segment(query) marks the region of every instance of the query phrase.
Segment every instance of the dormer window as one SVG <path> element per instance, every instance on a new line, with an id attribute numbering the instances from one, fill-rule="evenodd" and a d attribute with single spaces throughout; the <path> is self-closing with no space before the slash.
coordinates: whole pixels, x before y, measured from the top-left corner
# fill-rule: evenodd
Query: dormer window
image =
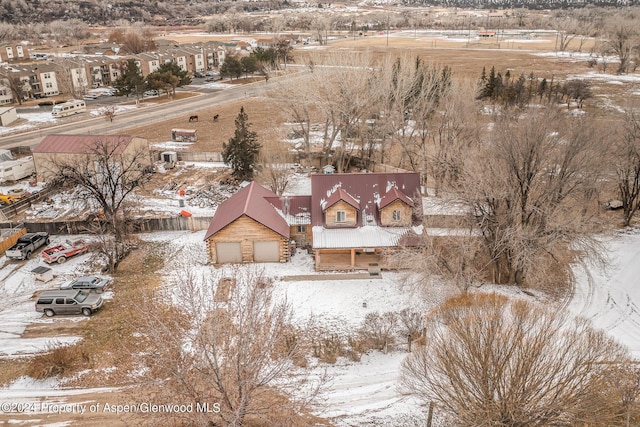
<path id="1" fill-rule="evenodd" d="M 336 214 L 336 222 L 340 223 L 346 221 L 346 212 L 344 211 L 337 211 Z"/>

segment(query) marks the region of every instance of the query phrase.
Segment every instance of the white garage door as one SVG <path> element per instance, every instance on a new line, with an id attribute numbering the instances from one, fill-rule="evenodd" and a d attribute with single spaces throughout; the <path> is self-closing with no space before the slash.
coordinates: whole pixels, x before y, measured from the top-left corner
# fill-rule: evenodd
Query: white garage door
<path id="1" fill-rule="evenodd" d="M 216 245 L 217 263 L 237 263 L 242 262 L 242 258 L 241 247 L 240 242 L 217 242 Z"/>
<path id="2" fill-rule="evenodd" d="M 280 258 L 279 255 L 279 241 L 264 241 L 260 242 L 254 242 L 254 262 L 278 262 Z"/>

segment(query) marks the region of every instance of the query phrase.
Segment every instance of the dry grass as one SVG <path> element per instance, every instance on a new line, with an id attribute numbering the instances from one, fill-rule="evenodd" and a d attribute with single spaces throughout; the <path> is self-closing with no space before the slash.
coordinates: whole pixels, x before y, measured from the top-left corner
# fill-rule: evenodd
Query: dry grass
<path id="1" fill-rule="evenodd" d="M 185 151 L 204 152 L 222 152 L 223 143 L 227 143 L 234 134 L 235 130 L 235 120 L 242 106 L 249 118 L 252 130 L 257 132 L 259 143 L 266 144 L 272 143 L 277 135 L 273 132 L 285 122 L 285 114 L 275 106 L 273 102 L 265 98 L 251 98 L 201 110 L 185 112 L 184 117 L 176 118 L 128 130 L 129 133 L 146 138 L 150 144 L 171 141 L 171 129 L 176 128 L 197 130 L 198 141 L 194 144 L 185 149 Z M 190 123 L 188 120 L 191 113 L 199 115 L 199 121 Z M 213 122 L 214 114 L 219 114 L 218 122 Z"/>

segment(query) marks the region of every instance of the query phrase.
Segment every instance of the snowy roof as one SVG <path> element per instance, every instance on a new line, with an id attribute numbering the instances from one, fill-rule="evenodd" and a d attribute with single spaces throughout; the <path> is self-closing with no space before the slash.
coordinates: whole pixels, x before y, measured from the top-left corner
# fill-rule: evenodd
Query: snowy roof
<path id="1" fill-rule="evenodd" d="M 311 224 L 311 196 L 305 195 L 300 195 L 296 196 L 287 196 L 265 197 L 266 200 L 272 204 L 289 225 L 306 225 Z"/>
<path id="2" fill-rule="evenodd" d="M 219 205 L 205 235 L 204 240 L 206 240 L 213 235 L 245 214 L 247 216 L 286 238 L 289 238 L 289 226 L 285 220 L 276 210 L 276 209 L 267 199 L 279 198 L 276 194 L 262 186 L 254 181 L 241 189 L 231 197 Z"/>
<path id="3" fill-rule="evenodd" d="M 379 203 L 389 203 L 398 198 L 413 206 L 412 197 L 419 194 L 420 187 L 419 174 L 410 172 L 404 173 L 372 173 L 312 174 L 311 179 L 311 218 L 313 226 L 324 226 L 324 220 L 323 211 L 332 203 L 342 199 L 359 210 L 356 226 L 380 224 Z"/>
<path id="4" fill-rule="evenodd" d="M 393 227 L 365 226 L 357 228 L 334 228 L 328 229 L 321 226 L 314 226 L 312 230 L 313 234 L 313 249 L 368 248 L 391 247 L 399 246 L 402 238 L 410 233 L 413 234 L 415 230 L 411 227 Z"/>

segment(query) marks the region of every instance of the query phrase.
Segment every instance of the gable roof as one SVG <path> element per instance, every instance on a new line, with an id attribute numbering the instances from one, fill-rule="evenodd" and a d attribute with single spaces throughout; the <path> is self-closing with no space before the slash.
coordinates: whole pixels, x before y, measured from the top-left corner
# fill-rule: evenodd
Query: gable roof
<path id="1" fill-rule="evenodd" d="M 411 197 L 418 193 L 420 189 L 419 173 L 407 172 L 403 173 L 372 173 L 312 174 L 311 179 L 311 219 L 314 226 L 324 226 L 323 211 L 331 200 L 347 195 L 357 202 L 360 213 L 357 217 L 357 226 L 380 224 L 379 207 L 386 195 L 390 201 L 400 199 L 413 205 Z M 391 190 L 395 188 L 395 193 Z M 388 200 L 383 201 L 388 204 Z"/>
<path id="2" fill-rule="evenodd" d="M 360 203 L 352 196 L 340 187 L 326 201 L 322 207 L 322 210 L 325 211 L 336 203 L 341 200 L 358 210 L 360 210 Z"/>
<path id="3" fill-rule="evenodd" d="M 289 238 L 289 226 L 283 217 L 277 212 L 275 208 L 266 198 L 279 198 L 276 194 L 257 183 L 253 181 L 218 206 L 204 238 L 206 240 L 219 231 L 243 215 L 247 216 L 286 238 Z"/>
<path id="4" fill-rule="evenodd" d="M 114 154 L 122 154 L 126 148 L 133 139 L 133 137 L 128 135 L 76 135 L 55 134 L 48 135 L 36 146 L 32 149 L 32 153 L 55 153 L 78 154 L 90 154 L 92 153 L 97 141 L 108 144 L 115 147 Z"/>
<path id="5" fill-rule="evenodd" d="M 381 209 L 390 204 L 396 200 L 400 200 L 410 206 L 414 206 L 413 200 L 403 193 L 399 191 L 396 187 L 392 187 L 382 198 L 379 203 L 379 208 Z"/>

